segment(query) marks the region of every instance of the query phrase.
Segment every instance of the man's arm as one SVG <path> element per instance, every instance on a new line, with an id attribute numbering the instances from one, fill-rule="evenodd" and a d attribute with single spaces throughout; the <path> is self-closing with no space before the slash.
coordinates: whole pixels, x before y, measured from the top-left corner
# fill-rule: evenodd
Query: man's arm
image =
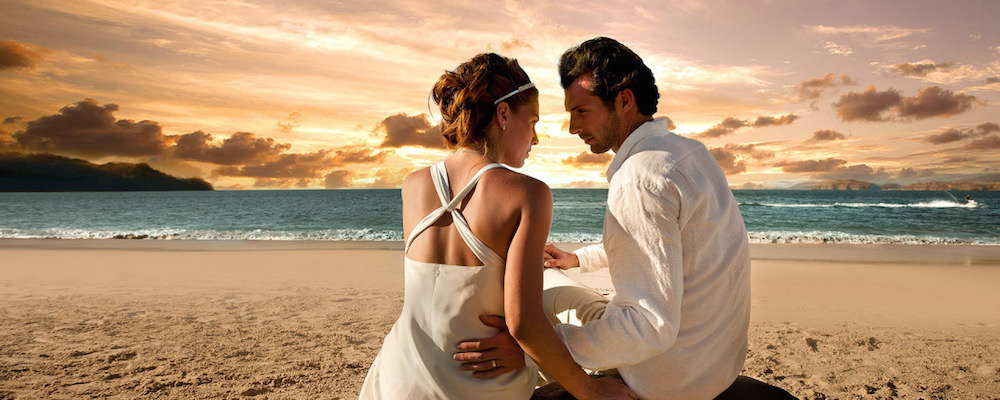
<path id="1" fill-rule="evenodd" d="M 610 229 L 605 246 L 612 250 L 611 259 L 616 270 L 616 295 L 609 304 L 602 318 L 581 326 L 557 325 L 557 332 L 569 348 L 575 360 L 585 367 L 592 369 L 606 369 L 635 364 L 657 355 L 670 348 L 676 340 L 680 321 L 681 300 L 684 292 L 683 282 L 682 243 L 678 217 L 681 196 L 676 187 L 670 182 L 661 183 L 662 187 L 652 187 L 632 182 L 627 182 L 609 192 L 609 209 L 614 220 L 605 221 L 606 229 Z"/>

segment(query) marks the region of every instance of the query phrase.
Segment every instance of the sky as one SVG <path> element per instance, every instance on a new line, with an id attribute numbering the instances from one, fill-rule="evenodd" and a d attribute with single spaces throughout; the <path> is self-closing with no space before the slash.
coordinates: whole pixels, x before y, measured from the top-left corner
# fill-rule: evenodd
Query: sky
<path id="1" fill-rule="evenodd" d="M 428 95 L 438 76 L 481 52 L 494 52 L 517 59 L 540 90 L 539 142 L 522 171 L 557 187 L 607 187 L 604 171 L 613 154 L 593 155 L 570 133 L 557 71 L 558 57 L 569 48 L 595 36 L 613 37 L 639 54 L 654 73 L 661 96 L 656 118 L 670 118 L 676 133 L 702 141 L 719 163 L 733 188 L 785 188 L 826 179 L 855 179 L 881 184 L 1000 179 L 1000 1 L 597 1 L 549 0 L 478 2 L 456 1 L 294 1 L 0 0 L 0 151 L 47 152 L 96 162 L 143 162 L 175 176 L 204 178 L 218 189 L 398 188 L 406 174 L 449 155 L 436 132 L 438 113 Z"/>

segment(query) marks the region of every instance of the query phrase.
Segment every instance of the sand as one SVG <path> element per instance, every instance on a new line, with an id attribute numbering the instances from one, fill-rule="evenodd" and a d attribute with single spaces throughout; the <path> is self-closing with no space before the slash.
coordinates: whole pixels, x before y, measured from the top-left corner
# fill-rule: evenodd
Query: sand
<path id="1" fill-rule="evenodd" d="M 184 399 L 353 399 L 401 304 L 401 244 L 352 242 L 210 242 L 122 240 L 0 240 L 0 399 L 155 398 Z M 802 399 L 842 398 L 1000 399 L 1000 247 L 883 245 L 771 245 L 752 246 L 752 316 L 749 353 L 744 374 L 780 386 Z M 597 289 L 611 290 L 606 271 L 577 276 Z"/>

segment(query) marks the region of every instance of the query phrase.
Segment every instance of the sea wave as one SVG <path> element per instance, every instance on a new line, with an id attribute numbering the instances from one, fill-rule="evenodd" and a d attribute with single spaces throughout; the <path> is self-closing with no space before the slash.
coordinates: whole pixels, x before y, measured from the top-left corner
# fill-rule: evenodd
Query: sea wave
<path id="1" fill-rule="evenodd" d="M 868 207 L 875 208 L 959 208 L 972 209 L 982 207 L 981 203 L 975 202 L 967 203 L 963 203 L 945 200 L 933 200 L 933 201 L 913 203 L 846 203 L 838 202 L 830 204 L 789 203 L 760 203 L 752 202 L 740 203 L 741 206 L 758 207 L 802 208 L 833 208 L 837 207 L 856 208 L 864 208 Z"/>
<path id="2" fill-rule="evenodd" d="M 8 229 L 0 228 L 0 238 L 17 239 L 127 239 L 150 240 L 308 240 L 345 241 L 403 241 L 401 231 L 365 229 L 336 229 L 312 231 L 299 231 L 251 230 L 247 231 L 231 230 L 225 231 L 201 230 L 161 229 L 114 230 L 60 229 L 56 228 L 36 230 Z"/>
<path id="3" fill-rule="evenodd" d="M 812 231 L 808 232 L 794 231 L 766 231 L 764 232 L 750 232 L 748 236 L 751 243 L 759 244 L 772 243 L 802 243 L 807 244 L 826 243 L 859 244 L 917 244 L 922 245 L 926 244 L 935 245 L 1000 245 L 1000 240 L 965 239 L 927 236 L 905 235 L 873 235 L 851 234 L 839 232 Z"/>

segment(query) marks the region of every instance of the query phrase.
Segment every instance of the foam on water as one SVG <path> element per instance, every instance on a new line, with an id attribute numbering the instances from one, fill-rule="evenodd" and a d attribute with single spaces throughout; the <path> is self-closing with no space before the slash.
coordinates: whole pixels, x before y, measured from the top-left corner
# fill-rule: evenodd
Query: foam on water
<path id="1" fill-rule="evenodd" d="M 862 208 L 868 207 L 881 208 L 962 208 L 973 209 L 981 206 L 978 202 L 963 203 L 945 200 L 934 200 L 934 201 L 911 203 L 843 203 L 839 202 L 831 204 L 807 204 L 765 203 L 740 203 L 741 206 L 758 206 L 788 208 L 828 208 L 839 207 Z"/>

